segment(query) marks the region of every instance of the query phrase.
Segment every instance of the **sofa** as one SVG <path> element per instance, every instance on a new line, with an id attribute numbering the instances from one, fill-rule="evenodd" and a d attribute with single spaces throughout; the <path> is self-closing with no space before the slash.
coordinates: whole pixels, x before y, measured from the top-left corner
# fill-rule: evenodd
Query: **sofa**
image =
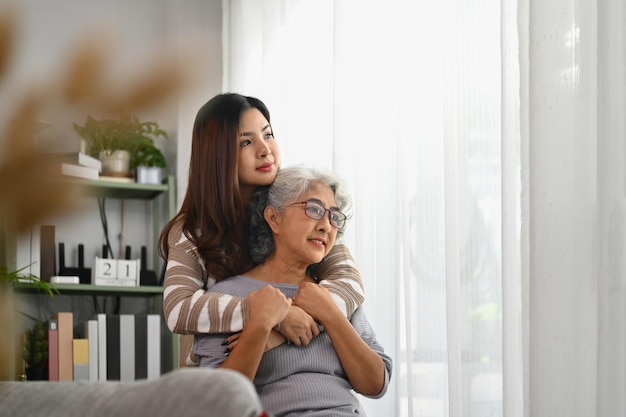
<path id="1" fill-rule="evenodd" d="M 61 381 L 57 382 L 39 381 L 22 382 L 10 381 L 0 381 L 0 417 L 118 417 L 170 417 L 174 416 L 197 417 L 259 417 L 266 416 L 252 383 L 240 373 L 228 369 L 180 368 L 155 379 L 128 382 L 112 381 L 93 382 L 83 381 Z"/>

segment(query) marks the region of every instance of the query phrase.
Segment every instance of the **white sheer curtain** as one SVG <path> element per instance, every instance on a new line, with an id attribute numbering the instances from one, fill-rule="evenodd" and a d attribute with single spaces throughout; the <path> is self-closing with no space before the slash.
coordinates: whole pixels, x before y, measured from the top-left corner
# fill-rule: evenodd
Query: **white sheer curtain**
<path id="1" fill-rule="evenodd" d="M 509 378 L 521 381 L 521 331 L 519 257 L 520 222 L 519 113 L 519 78 L 517 59 L 516 4 L 504 7 L 495 0 L 399 1 L 232 1 L 224 1 L 225 90 L 260 96 L 269 105 L 285 165 L 302 163 L 330 168 L 346 179 L 354 198 L 355 214 L 345 237 L 364 278 L 367 294 L 365 308 L 380 340 L 395 361 L 391 391 L 381 400 L 364 400 L 370 416 L 503 416 L 503 290 L 510 291 L 507 320 L 511 362 Z M 521 409 L 521 385 L 516 383 L 513 405 Z M 509 284 L 503 285 L 503 258 L 509 262 Z"/>
<path id="2" fill-rule="evenodd" d="M 401 1 L 225 0 L 225 89 L 258 95 L 270 105 L 285 164 L 302 163 L 330 167 L 347 179 L 355 201 L 355 215 L 346 239 L 364 276 L 367 294 L 366 309 L 381 341 L 396 361 L 391 390 L 383 400 L 365 401 L 369 416 L 538 416 L 625 416 L 626 359 L 626 145 L 626 8 L 622 0 L 485 0 Z"/>
<path id="3" fill-rule="evenodd" d="M 597 401 L 597 415 L 603 417 L 626 415 L 626 325 L 626 135 L 626 6 L 622 0 L 599 0 L 597 4 L 598 54 L 598 71 L 597 78 L 598 100 L 597 133 L 598 171 L 598 227 L 599 235 L 597 252 L 599 259 L 597 278 L 598 300 L 598 324 L 597 335 L 598 345 L 597 384 L 594 397 Z"/>
<path id="4" fill-rule="evenodd" d="M 572 1 L 568 0 L 529 0 L 523 1 L 530 25 L 521 27 L 527 53 L 522 60 L 522 100 L 523 136 L 528 158 L 522 165 L 526 170 L 528 185 L 524 198 L 528 206 L 528 250 L 527 327 L 528 355 L 524 381 L 527 385 L 527 416 L 626 416 L 626 318 L 624 309 L 626 298 L 626 243 L 625 157 L 626 40 L 624 33 L 626 14 L 623 0 Z"/>

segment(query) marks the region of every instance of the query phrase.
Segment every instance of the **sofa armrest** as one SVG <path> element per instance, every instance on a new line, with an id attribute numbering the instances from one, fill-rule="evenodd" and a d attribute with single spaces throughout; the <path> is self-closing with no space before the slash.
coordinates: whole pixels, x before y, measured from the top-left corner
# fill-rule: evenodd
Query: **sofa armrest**
<path id="1" fill-rule="evenodd" d="M 0 417 L 28 416 L 33 417 L 82 417 L 86 416 L 101 417 L 117 416 L 150 417 L 170 417 L 180 415 L 187 417 L 260 417 L 263 413 L 262 406 L 252 383 L 240 373 L 225 369 L 193 368 L 182 368 L 163 375 L 158 379 L 129 382 L 109 381 L 97 382 L 79 381 L 75 382 L 65 381 L 0 382 Z"/>

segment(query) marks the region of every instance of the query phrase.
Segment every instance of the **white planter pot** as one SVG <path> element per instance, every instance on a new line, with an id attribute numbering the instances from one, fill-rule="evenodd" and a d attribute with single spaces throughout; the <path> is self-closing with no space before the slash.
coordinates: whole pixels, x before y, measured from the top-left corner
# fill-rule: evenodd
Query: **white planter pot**
<path id="1" fill-rule="evenodd" d="M 136 182 L 144 184 L 161 184 L 163 179 L 163 169 L 159 167 L 155 167 L 143 166 L 139 165 L 136 170 Z"/>
<path id="2" fill-rule="evenodd" d="M 102 162 L 102 175 L 109 176 L 130 176 L 130 152 L 125 150 L 117 150 L 113 151 L 101 151 L 99 154 L 99 158 Z"/>

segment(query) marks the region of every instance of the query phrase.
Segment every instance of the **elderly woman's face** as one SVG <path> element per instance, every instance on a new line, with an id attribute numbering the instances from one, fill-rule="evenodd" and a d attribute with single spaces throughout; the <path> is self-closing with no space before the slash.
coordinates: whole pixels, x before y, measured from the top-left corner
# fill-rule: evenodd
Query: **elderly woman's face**
<path id="1" fill-rule="evenodd" d="M 329 212 L 325 211 L 321 219 L 316 220 L 308 216 L 305 211 L 307 206 L 304 202 L 316 203 L 327 210 L 332 209 L 337 210 L 337 204 L 333 191 L 327 186 L 323 184 L 316 184 L 298 198 L 293 204 L 286 207 L 278 217 L 278 225 L 273 232 L 277 255 L 292 258 L 294 262 L 301 262 L 307 265 L 319 262 L 328 254 L 335 242 L 338 229 L 330 224 Z"/>

